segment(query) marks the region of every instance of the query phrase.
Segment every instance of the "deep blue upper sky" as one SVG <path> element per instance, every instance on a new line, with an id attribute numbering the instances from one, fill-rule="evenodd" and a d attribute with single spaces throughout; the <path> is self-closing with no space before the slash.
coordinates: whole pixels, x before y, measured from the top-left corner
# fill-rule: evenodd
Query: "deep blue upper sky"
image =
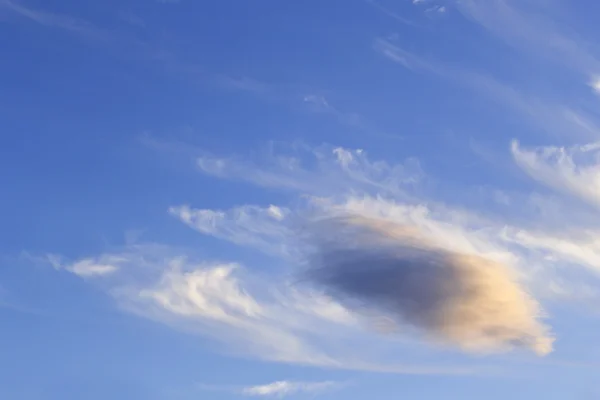
<path id="1" fill-rule="evenodd" d="M 251 1 L 136 0 L 82 1 L 0 0 L 0 355 L 0 399 L 233 399 L 251 396 L 338 399 L 532 399 L 597 398 L 600 346 L 596 305 L 599 299 L 600 246 L 598 216 L 600 201 L 600 102 L 599 4 L 591 0 L 359 0 Z M 538 358 L 534 343 L 494 338 L 491 352 L 466 349 L 475 339 L 449 341 L 444 331 L 417 326 L 383 334 L 376 319 L 357 314 L 319 291 L 297 289 L 293 282 L 308 250 L 296 240 L 314 212 L 330 216 L 341 210 L 409 226 L 422 232 L 437 248 L 496 260 L 515 273 L 515 285 L 539 306 L 539 312 L 513 305 L 526 321 L 498 322 L 509 332 L 554 339 L 552 353 Z M 496 294 L 496 281 L 485 290 Z"/>

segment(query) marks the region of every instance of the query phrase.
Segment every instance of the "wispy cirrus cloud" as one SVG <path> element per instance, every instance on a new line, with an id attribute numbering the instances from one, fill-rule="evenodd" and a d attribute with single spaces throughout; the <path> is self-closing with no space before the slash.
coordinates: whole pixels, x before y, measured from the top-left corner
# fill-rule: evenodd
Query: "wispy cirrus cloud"
<path id="1" fill-rule="evenodd" d="M 247 387 L 242 390 L 242 393 L 249 396 L 268 397 L 273 397 L 282 398 L 299 394 L 309 394 L 314 395 L 326 391 L 331 390 L 339 386 L 340 384 L 332 381 L 316 382 L 298 382 L 284 380 L 286 381 L 278 381 L 267 384 Z"/>
<path id="2" fill-rule="evenodd" d="M 521 147 L 518 141 L 513 141 L 511 145 L 512 154 L 517 164 L 529 175 L 536 180 L 560 192 L 573 196 L 597 207 L 600 206 L 600 143 L 593 143 L 581 146 L 574 146 L 570 148 L 551 146 L 529 149 Z"/>
<path id="3" fill-rule="evenodd" d="M 55 255 L 48 255 L 45 260 L 58 270 L 65 270 L 70 272 L 83 278 L 89 278 L 107 276 L 117 272 L 119 268 L 119 264 L 123 262 L 123 258 L 116 255 L 102 256 L 95 258 L 86 258 L 70 263 L 62 261 L 60 256 Z"/>
<path id="4" fill-rule="evenodd" d="M 594 114 L 581 110 L 563 101 L 552 98 L 544 98 L 527 93 L 515 86 L 504 83 L 485 74 L 458 66 L 446 64 L 439 60 L 429 60 L 419 55 L 402 48 L 392 41 L 379 38 L 374 43 L 374 49 L 379 53 L 394 62 L 415 73 L 428 73 L 471 89 L 475 92 L 483 95 L 493 102 L 500 104 L 523 118 L 530 126 L 540 129 L 557 137 L 571 136 L 575 134 L 587 140 L 598 135 L 600 128 L 597 119 Z"/>
<path id="5" fill-rule="evenodd" d="M 170 208 L 169 213 L 199 232 L 227 240 L 239 245 L 254 247 L 271 254 L 288 255 L 288 250 L 282 239 L 292 234 L 290 229 L 280 222 L 289 215 L 290 210 L 272 205 L 265 208 L 254 206 L 241 206 L 227 211 L 204 209 L 193 209 L 187 205 Z M 272 237 L 277 237 L 280 242 L 273 242 Z"/>
<path id="6" fill-rule="evenodd" d="M 549 259 L 548 261 L 559 259 L 565 262 L 589 268 L 596 273 L 600 273 L 600 231 L 596 230 L 575 230 L 565 227 L 563 234 L 523 230 L 512 228 L 505 228 L 503 235 L 505 240 L 517 243 L 529 249 L 543 251 Z"/>
<path id="7" fill-rule="evenodd" d="M 112 36 L 110 32 L 97 27 L 85 20 L 78 18 L 69 16 L 36 9 L 25 6 L 20 1 L 10 0 L 0 0 L 0 10 L 5 9 L 21 17 L 50 28 L 56 28 L 64 30 L 93 39 L 101 40 L 105 40 Z"/>
<path id="8" fill-rule="evenodd" d="M 402 16 L 388 8 L 382 5 L 378 2 L 374 0 L 367 0 L 368 5 L 369 4 L 389 17 L 405 25 L 418 27 L 420 25 L 414 21 L 413 21 Z"/>
<path id="9" fill-rule="evenodd" d="M 57 13 L 26 5 L 20 1 L 12 0 L 0 0 L 0 10 L 5 9 L 14 15 L 48 28 L 61 30 L 70 33 L 78 38 L 103 45 L 112 50 L 117 49 L 127 57 L 134 56 L 154 64 L 167 73 L 185 77 L 189 82 L 199 86 L 215 86 L 222 90 L 250 94 L 263 101 L 282 104 L 295 111 L 300 110 L 329 116 L 342 125 L 353 129 L 354 131 L 389 139 L 401 139 L 400 135 L 383 131 L 375 126 L 361 114 L 336 107 L 326 100 L 324 96 L 314 94 L 317 89 L 300 85 L 281 83 L 275 84 L 244 75 L 236 76 L 221 72 L 210 71 L 202 65 L 187 60 L 185 56 L 176 53 L 158 42 L 116 29 L 107 28 L 73 15 Z M 131 26 L 143 28 L 147 25 L 140 16 L 121 12 L 117 17 Z M 155 0 L 159 3 L 170 4 L 180 3 L 180 0 Z"/>
<path id="10" fill-rule="evenodd" d="M 562 24 L 557 24 L 552 14 L 561 14 L 561 9 L 548 2 L 501 0 L 465 0 L 456 2 L 457 8 L 467 17 L 506 42 L 530 55 L 534 54 L 567 66 L 589 76 L 596 74 L 600 71 L 600 60 L 590 51 L 591 46 L 575 34 L 566 34 L 567 30 L 574 32 L 574 26 L 566 27 Z"/>
<path id="11" fill-rule="evenodd" d="M 339 147 L 325 146 L 313 148 L 298 143 L 290 148 L 288 155 L 275 145 L 265 154 L 260 154 L 260 159 L 255 162 L 242 159 L 202 156 L 197 159 L 197 164 L 202 172 L 216 177 L 241 180 L 262 186 L 322 195 L 343 192 L 349 187 L 378 189 L 383 192 L 393 192 L 398 195 L 404 193 L 403 187 L 415 183 L 424 177 L 417 159 L 409 159 L 403 164 L 389 164 L 383 161 L 371 162 L 362 149 L 350 150 Z"/>
<path id="12" fill-rule="evenodd" d="M 333 105 L 325 96 L 318 94 L 308 94 L 303 96 L 303 102 L 307 105 L 309 110 L 315 113 L 329 115 L 342 125 L 346 126 L 370 135 L 383 138 L 398 139 L 402 138 L 402 136 L 384 132 L 374 127 L 360 115 L 361 114 L 344 111 Z"/>
<path id="13" fill-rule="evenodd" d="M 322 394 L 343 388 L 348 383 L 336 381 L 306 381 L 284 380 L 278 380 L 266 384 L 242 386 L 235 386 L 233 385 L 225 386 L 205 384 L 197 384 L 196 387 L 203 391 L 210 391 L 225 392 L 236 395 L 252 397 L 281 398 L 305 396 L 315 397 Z"/>

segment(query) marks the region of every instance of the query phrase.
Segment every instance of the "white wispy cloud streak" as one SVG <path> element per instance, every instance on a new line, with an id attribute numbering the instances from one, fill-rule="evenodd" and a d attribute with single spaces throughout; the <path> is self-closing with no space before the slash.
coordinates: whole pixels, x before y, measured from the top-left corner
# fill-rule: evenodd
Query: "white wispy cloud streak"
<path id="1" fill-rule="evenodd" d="M 126 260 L 121 257 L 114 255 L 101 256 L 96 258 L 87 258 L 79 260 L 75 262 L 69 263 L 62 261 L 60 256 L 54 255 L 48 255 L 46 259 L 53 267 L 59 270 L 63 269 L 81 277 L 86 278 L 100 277 L 110 275 L 118 271 L 120 262 L 121 263 Z"/>
<path id="2" fill-rule="evenodd" d="M 168 73 L 186 77 L 190 82 L 200 85 L 212 85 L 221 89 L 251 94 L 264 101 L 283 104 L 294 110 L 305 108 L 312 112 L 329 115 L 339 123 L 358 132 L 390 139 L 398 139 L 402 136 L 385 132 L 375 127 L 360 114 L 339 109 L 331 104 L 321 95 L 305 94 L 315 89 L 291 84 L 274 84 L 245 76 L 232 76 L 222 73 L 214 73 L 195 63 L 188 62 L 182 57 L 170 51 L 161 45 L 118 30 L 104 28 L 84 19 L 66 14 L 56 13 L 24 5 L 22 2 L 13 0 L 0 0 L 0 9 L 8 10 L 13 14 L 45 27 L 62 30 L 80 38 L 105 45 L 110 49 L 117 49 L 128 57 L 135 56 L 155 64 Z M 129 24 L 145 28 L 145 22 L 138 16 L 120 13 L 120 19 Z M 179 0 L 156 0 L 160 3 L 179 4 Z"/>
<path id="3" fill-rule="evenodd" d="M 236 244 L 258 248 L 267 253 L 290 256 L 289 250 L 282 239 L 293 234 L 286 225 L 282 224 L 282 220 L 288 217 L 290 210 L 272 205 L 265 208 L 254 206 L 241 206 L 227 211 L 204 209 L 194 209 L 187 205 L 170 208 L 169 213 L 199 232 L 231 241 Z M 281 241 L 273 242 L 272 237 L 278 237 Z"/>
<path id="4" fill-rule="evenodd" d="M 552 146 L 534 148 L 532 149 L 522 148 L 516 140 L 511 143 L 511 151 L 516 162 L 528 175 L 551 188 L 575 197 L 600 208 L 600 143 L 593 143 L 581 146 L 574 146 L 569 148 Z"/>
<path id="5" fill-rule="evenodd" d="M 315 195 L 328 195 L 345 192 L 347 188 L 379 190 L 383 193 L 393 193 L 399 196 L 406 191 L 402 187 L 414 184 L 424 177 L 417 159 L 409 159 L 403 164 L 389 164 L 383 161 L 371 162 L 362 149 L 350 150 L 339 147 L 323 146 L 318 149 L 299 144 L 290 147 L 293 152 L 286 154 L 275 146 L 266 154 L 262 154 L 258 163 L 241 159 L 204 156 L 197 158 L 197 164 L 202 172 L 216 177 L 243 180 L 261 186 L 298 191 Z"/>
<path id="6" fill-rule="evenodd" d="M 317 382 L 305 382 L 283 381 L 277 381 L 267 384 L 247 387 L 242 390 L 243 394 L 251 396 L 272 397 L 282 398 L 292 395 L 304 393 L 307 394 L 317 394 L 334 388 L 340 384 L 331 381 Z"/>
<path id="7" fill-rule="evenodd" d="M 107 32 L 95 27 L 90 23 L 84 20 L 64 15 L 38 10 L 24 6 L 20 1 L 6 0 L 0 0 L 0 9 L 5 9 L 39 24 L 49 27 L 54 27 L 80 34 L 92 37 L 97 39 L 106 37 Z"/>
<path id="8" fill-rule="evenodd" d="M 374 0 L 366 0 L 368 4 L 369 4 L 389 17 L 403 24 L 416 27 L 421 26 L 414 21 L 408 19 L 401 16 L 397 13 L 384 6 L 380 4 Z"/>
<path id="9" fill-rule="evenodd" d="M 461 0 L 456 2 L 458 9 L 466 16 L 506 42 L 528 54 L 542 55 L 546 58 L 574 69 L 588 76 L 600 72 L 600 62 L 590 49 L 590 45 L 574 35 L 569 36 L 564 31 L 569 30 L 573 32 L 576 27 L 567 27 L 562 31 L 558 30 L 560 25 L 551 17 L 552 12 L 560 13 L 560 9 L 554 10 L 549 2 L 503 0 Z"/>
<path id="10" fill-rule="evenodd" d="M 385 138 L 398 139 L 403 136 L 383 132 L 373 126 L 362 116 L 357 113 L 354 113 L 341 110 L 332 104 L 323 95 L 315 94 L 308 94 L 303 96 L 303 101 L 308 107 L 310 111 L 320 114 L 324 114 L 332 116 L 342 125 L 343 125 L 373 136 Z"/>
<path id="11" fill-rule="evenodd" d="M 412 52 L 406 50 L 391 41 L 383 39 L 377 39 L 374 43 L 374 49 L 385 57 L 411 71 L 418 73 L 428 73 L 469 88 L 478 93 L 482 94 L 492 101 L 502 105 L 515 112 L 519 115 L 530 125 L 552 134 L 557 137 L 570 137 L 577 135 L 588 140 L 600 134 L 600 129 L 594 116 L 581 110 L 576 109 L 563 103 L 527 94 L 510 85 L 501 82 L 485 74 L 460 67 L 446 64 L 442 61 L 426 59 Z"/>

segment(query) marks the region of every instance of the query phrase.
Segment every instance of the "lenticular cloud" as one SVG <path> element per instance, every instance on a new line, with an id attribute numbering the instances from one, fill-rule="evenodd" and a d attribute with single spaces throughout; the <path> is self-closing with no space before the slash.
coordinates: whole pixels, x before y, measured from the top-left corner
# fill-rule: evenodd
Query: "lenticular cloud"
<path id="1" fill-rule="evenodd" d="M 417 328 L 432 340 L 457 346 L 464 350 L 479 352 L 501 351 L 519 347 L 530 349 L 540 355 L 551 353 L 553 340 L 547 328 L 540 321 L 541 307 L 519 284 L 509 267 L 476 255 L 462 254 L 449 251 L 433 243 L 416 230 L 384 221 L 364 217 L 346 216 L 325 219 L 317 223 L 314 235 L 316 252 L 311 259 L 309 277 L 346 306 L 357 311 L 382 314 L 400 324 Z"/>

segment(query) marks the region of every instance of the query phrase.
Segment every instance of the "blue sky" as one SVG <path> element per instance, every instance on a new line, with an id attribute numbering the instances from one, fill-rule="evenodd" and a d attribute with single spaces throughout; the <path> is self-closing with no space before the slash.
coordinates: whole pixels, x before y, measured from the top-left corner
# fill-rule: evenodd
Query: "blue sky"
<path id="1" fill-rule="evenodd" d="M 598 398 L 600 236 L 600 54 L 595 0 L 444 0 L 212 1 L 170 0 L 80 1 L 0 0 L 0 179 L 2 183 L 0 245 L 0 399 L 242 399 L 246 398 L 347 399 L 531 399 Z"/>

